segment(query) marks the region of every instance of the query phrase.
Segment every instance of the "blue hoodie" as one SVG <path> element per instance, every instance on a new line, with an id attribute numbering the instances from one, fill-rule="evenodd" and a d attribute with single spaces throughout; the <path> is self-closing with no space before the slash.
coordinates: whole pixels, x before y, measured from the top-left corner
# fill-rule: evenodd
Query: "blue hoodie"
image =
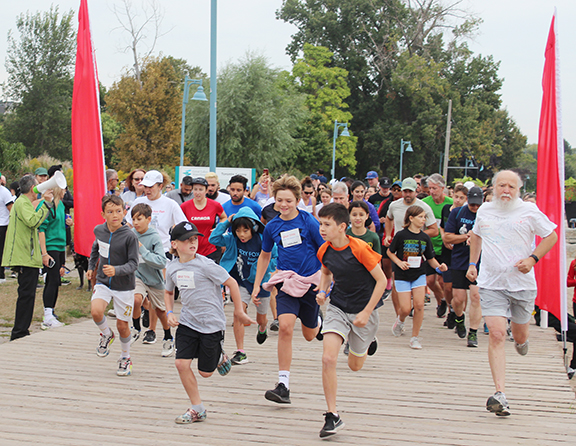
<path id="1" fill-rule="evenodd" d="M 228 230 L 232 225 L 227 219 L 217 225 L 209 237 L 209 242 L 216 246 L 222 246 L 226 248 L 222 258 L 219 264 L 229 272 L 235 267 L 238 255 L 237 236 Z M 243 207 L 234 215 L 233 220 L 242 217 L 247 217 L 251 219 L 257 227 L 257 232 L 254 236 L 262 237 L 264 226 L 252 209 L 248 207 Z M 270 277 L 270 273 L 276 270 L 277 248 L 275 245 L 271 252 L 271 260 L 262 282 L 267 282 Z M 251 283 L 254 283 L 257 269 L 257 261 L 252 265 L 250 275 L 246 280 Z"/>

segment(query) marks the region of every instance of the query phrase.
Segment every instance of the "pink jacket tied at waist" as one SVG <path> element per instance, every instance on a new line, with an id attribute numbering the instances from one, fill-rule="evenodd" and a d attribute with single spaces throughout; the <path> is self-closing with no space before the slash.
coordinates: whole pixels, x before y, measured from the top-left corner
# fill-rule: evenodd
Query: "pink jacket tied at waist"
<path id="1" fill-rule="evenodd" d="M 262 288 L 267 291 L 271 291 L 277 283 L 284 283 L 280 290 L 293 297 L 302 297 L 307 293 L 311 285 L 315 285 L 318 286 L 320 282 L 321 274 L 320 270 L 311 276 L 303 277 L 292 271 L 286 271 L 280 270 L 272 276 L 268 282 L 262 284 Z"/>

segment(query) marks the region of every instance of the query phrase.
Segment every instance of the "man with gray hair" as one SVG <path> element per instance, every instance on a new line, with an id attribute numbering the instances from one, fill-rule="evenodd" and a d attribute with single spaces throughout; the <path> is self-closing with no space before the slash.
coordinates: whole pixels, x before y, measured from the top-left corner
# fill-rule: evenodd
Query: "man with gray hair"
<path id="1" fill-rule="evenodd" d="M 511 327 L 516 351 L 523 356 L 528 352 L 529 323 L 533 312 L 537 289 L 533 267 L 557 242 L 556 226 L 538 208 L 534 203 L 524 202 L 519 198 L 522 181 L 514 171 L 505 170 L 498 173 L 493 179 L 494 197 L 492 202 L 483 204 L 478 210 L 470 241 L 470 254 L 469 265 L 466 277 L 472 282 L 477 279 L 481 301 L 482 312 L 489 330 L 489 341 L 488 356 L 496 393 L 487 400 L 486 409 L 500 416 L 511 415 L 505 395 L 505 370 L 506 366 L 505 347 L 507 336 L 507 319 L 511 318 Z M 540 244 L 533 250 L 535 235 L 542 237 Z M 476 267 L 482 252 L 482 267 L 479 274 Z"/>
<path id="2" fill-rule="evenodd" d="M 107 189 L 107 193 L 113 195 L 115 195 L 117 191 L 116 190 L 118 183 L 119 180 L 117 171 L 113 169 L 107 169 L 105 175 L 106 173 Z"/>
<path id="3" fill-rule="evenodd" d="M 421 200 L 428 205 L 429 205 L 439 226 L 442 216 L 442 211 L 445 205 L 452 205 L 454 200 L 444 194 L 445 186 L 445 181 L 442 175 L 436 173 L 429 176 L 426 180 L 430 195 Z M 452 283 L 449 271 L 446 273 L 438 273 L 426 263 L 426 273 L 427 285 L 434 294 L 437 302 L 437 315 L 440 319 L 445 316 L 447 308 L 447 300 L 451 302 L 451 295 L 446 300 L 444 290 L 444 282 Z M 440 233 L 436 237 L 431 237 L 436 259 L 441 260 L 443 242 Z M 447 290 L 451 294 L 451 285 Z M 447 280 L 442 280 L 444 276 Z"/>
<path id="4" fill-rule="evenodd" d="M 343 182 L 335 182 L 332 188 L 332 202 L 342 204 L 348 209 L 350 201 L 349 198 L 349 192 L 347 184 Z"/>

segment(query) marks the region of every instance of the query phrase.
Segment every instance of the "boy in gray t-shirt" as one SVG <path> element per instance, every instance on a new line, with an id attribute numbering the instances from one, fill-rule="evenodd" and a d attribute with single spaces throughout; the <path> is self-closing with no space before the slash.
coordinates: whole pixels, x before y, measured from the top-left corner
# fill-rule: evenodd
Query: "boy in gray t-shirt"
<path id="1" fill-rule="evenodd" d="M 244 311 L 237 282 L 229 276 L 225 269 L 206 257 L 196 254 L 198 247 L 198 236 L 203 236 L 191 222 L 181 222 L 170 230 L 171 252 L 176 258 L 167 265 L 166 274 L 165 301 L 169 326 L 177 327 L 176 336 L 176 359 L 175 364 L 192 406 L 182 415 L 176 418 L 175 423 L 184 424 L 206 420 L 206 411 L 199 395 L 197 381 L 191 368 L 191 363 L 194 358 L 198 358 L 198 371 L 201 377 L 209 378 L 217 367 L 220 375 L 225 375 L 230 371 L 231 365 L 229 359 L 222 349 L 226 321 L 221 292 L 221 285 L 229 286 L 234 306 L 235 317 L 243 324 L 256 324 Z M 174 300 L 174 289 L 177 285 L 179 289 L 182 306 L 179 322 L 173 312 Z"/>

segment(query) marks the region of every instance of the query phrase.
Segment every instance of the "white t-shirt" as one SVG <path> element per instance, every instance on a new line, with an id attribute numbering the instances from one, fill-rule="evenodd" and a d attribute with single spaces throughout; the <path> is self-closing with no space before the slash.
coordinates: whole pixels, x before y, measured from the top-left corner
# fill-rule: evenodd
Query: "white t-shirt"
<path id="1" fill-rule="evenodd" d="M 173 200 L 163 195 L 155 201 L 150 201 L 147 196 L 138 198 L 132 203 L 132 207 L 139 203 L 148 204 L 152 209 L 152 219 L 150 225 L 155 228 L 158 232 L 162 241 L 165 252 L 169 251 L 170 247 L 170 240 L 169 231 L 172 226 L 183 221 L 188 221 L 180 206 Z M 126 221 L 131 224 L 132 224 L 131 212 L 126 213 Z"/>
<path id="2" fill-rule="evenodd" d="M 429 205 L 425 203 L 417 197 L 412 204 L 408 205 L 401 199 L 392 202 L 389 206 L 387 214 L 387 217 L 393 220 L 394 226 L 394 232 L 395 234 L 399 232 L 403 229 L 405 215 L 408 208 L 413 205 L 417 205 L 423 208 L 426 213 L 426 222 L 425 226 L 428 227 L 436 223 L 436 219 L 432 210 Z"/>
<path id="3" fill-rule="evenodd" d="M 7 208 L 7 206 L 15 201 L 16 197 L 12 195 L 10 191 L 4 186 L 0 186 L 0 226 L 8 226 L 9 222 L 9 211 Z"/>
<path id="4" fill-rule="evenodd" d="M 504 211 L 493 203 L 485 203 L 478 210 L 473 232 L 482 238 L 482 261 L 477 281 L 480 288 L 512 291 L 537 290 L 534 268 L 527 274 L 523 274 L 514 265 L 517 261 L 529 257 L 533 250 L 533 245 L 534 236 L 547 237 L 556 228 L 556 224 L 552 223 L 545 214 L 543 214 L 535 204 L 519 200 L 513 209 Z"/>
<path id="5" fill-rule="evenodd" d="M 225 193 L 219 192 L 218 191 L 218 195 L 214 200 L 216 201 L 222 205 L 231 199 L 230 195 Z"/>

